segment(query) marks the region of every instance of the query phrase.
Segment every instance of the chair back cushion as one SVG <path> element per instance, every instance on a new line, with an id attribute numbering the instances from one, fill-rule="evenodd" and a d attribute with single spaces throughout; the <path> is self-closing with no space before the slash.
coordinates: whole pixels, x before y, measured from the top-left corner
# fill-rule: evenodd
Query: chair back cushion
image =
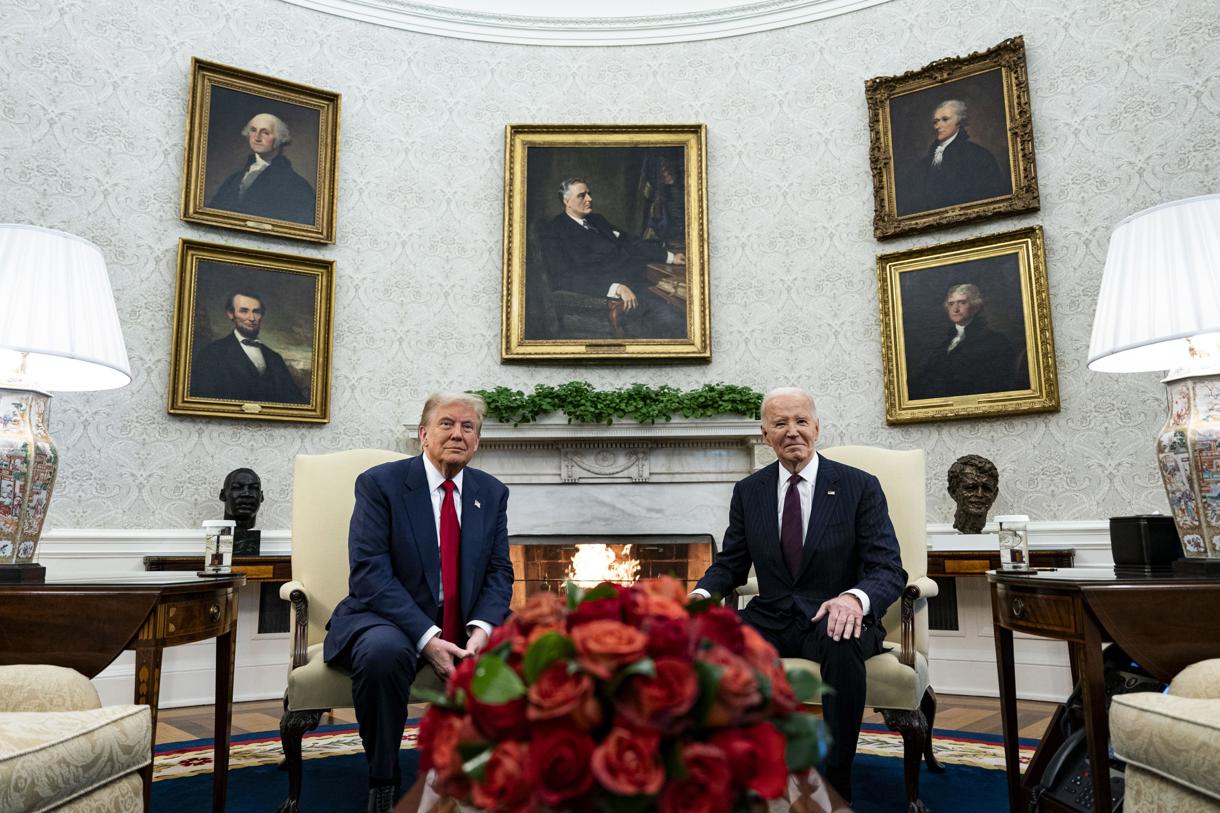
<path id="1" fill-rule="evenodd" d="M 302 582 L 309 599 L 309 644 L 321 643 L 325 636 L 325 627 L 335 607 L 348 593 L 348 530 L 355 499 L 354 482 L 359 475 L 373 466 L 407 457 L 403 454 L 387 450 L 359 449 L 316 455 L 298 455 L 294 462 L 292 525 L 292 579 Z"/>
<path id="2" fill-rule="evenodd" d="M 908 575 L 908 581 L 927 576 L 927 564 L 925 469 L 925 455 L 923 450 L 892 450 L 863 446 L 841 446 L 818 450 L 827 458 L 861 469 L 877 477 L 884 492 L 901 551 L 902 564 Z M 882 622 L 887 632 L 887 641 L 900 643 L 901 623 L 901 599 L 888 608 Z"/>

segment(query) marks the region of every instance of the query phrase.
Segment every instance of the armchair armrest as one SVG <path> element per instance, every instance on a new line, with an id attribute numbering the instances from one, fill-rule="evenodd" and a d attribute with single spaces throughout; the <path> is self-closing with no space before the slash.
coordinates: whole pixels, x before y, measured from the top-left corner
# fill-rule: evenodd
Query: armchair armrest
<path id="1" fill-rule="evenodd" d="M 930 598 L 939 595 L 939 588 L 936 582 L 927 576 L 923 576 L 912 580 L 908 585 L 908 589 L 916 588 L 917 592 L 916 598 Z"/>
<path id="2" fill-rule="evenodd" d="M 744 584 L 735 589 L 736 595 L 741 597 L 758 595 L 759 590 L 757 577 L 751 575 Z"/>
<path id="3" fill-rule="evenodd" d="M 41 712 L 86 710 L 100 708 L 101 704 L 96 690 L 88 678 L 70 668 L 39 664 L 0 665 L 0 712 Z"/>
<path id="4" fill-rule="evenodd" d="M 909 667 L 914 667 L 916 658 L 915 611 L 916 603 L 938 594 L 938 586 L 935 581 L 925 576 L 914 579 L 907 584 L 901 599 L 901 644 L 902 650 L 899 657 L 900 662 Z"/>
<path id="5" fill-rule="evenodd" d="M 279 593 L 280 598 L 291 602 L 293 612 L 292 651 L 291 668 L 294 669 L 307 663 L 308 635 L 308 597 L 304 584 L 295 580 L 284 583 L 280 588 Z"/>

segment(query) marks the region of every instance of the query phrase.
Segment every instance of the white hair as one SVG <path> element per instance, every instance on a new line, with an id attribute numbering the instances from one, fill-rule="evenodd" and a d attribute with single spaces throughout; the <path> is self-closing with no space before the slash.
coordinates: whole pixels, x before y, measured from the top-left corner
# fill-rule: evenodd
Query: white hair
<path id="1" fill-rule="evenodd" d="M 816 407 L 813 396 L 806 390 L 800 387 L 788 386 L 772 388 L 764 395 L 759 413 L 765 415 L 768 402 L 777 397 L 790 396 L 800 396 L 807 399 L 812 417 L 816 418 L 817 414 Z"/>
<path id="2" fill-rule="evenodd" d="M 955 119 L 959 127 L 964 127 L 968 122 L 968 109 L 966 104 L 962 101 L 955 99 L 948 99 L 937 105 L 936 110 L 944 108 L 948 109 Z"/>
<path id="3" fill-rule="evenodd" d="M 281 119 L 273 114 L 267 113 L 261 113 L 252 117 L 245 127 L 244 126 L 240 134 L 244 137 L 249 135 L 253 121 L 261 116 L 265 116 L 273 121 L 276 132 L 276 148 L 281 148 L 291 143 L 292 139 L 290 130 L 287 124 Z"/>

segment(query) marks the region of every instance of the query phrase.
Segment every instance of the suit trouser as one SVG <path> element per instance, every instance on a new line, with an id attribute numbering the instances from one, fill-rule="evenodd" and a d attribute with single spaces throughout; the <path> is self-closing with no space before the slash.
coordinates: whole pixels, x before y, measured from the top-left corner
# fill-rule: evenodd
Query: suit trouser
<path id="1" fill-rule="evenodd" d="M 866 697 L 866 680 L 865 659 L 882 651 L 879 628 L 874 625 L 867 628 L 859 638 L 844 638 L 836 642 L 827 632 L 827 618 L 823 618 L 815 626 L 805 621 L 804 614 L 794 610 L 794 622 L 779 631 L 755 626 L 756 630 L 777 649 L 781 657 L 798 657 L 816 661 L 820 665 L 822 681 L 835 691 L 822 697 L 823 717 L 832 739 L 826 762 L 826 777 L 845 797 L 850 798 L 850 773 L 856 750 Z M 743 613 L 746 621 L 750 621 L 748 607 Z"/>
<path id="2" fill-rule="evenodd" d="M 352 677 L 354 706 L 362 742 L 369 764 L 369 785 L 399 784 L 398 756 L 408 711 L 411 686 L 416 675 L 418 658 L 415 645 L 397 626 L 377 625 L 357 633 L 330 663 L 349 670 Z"/>

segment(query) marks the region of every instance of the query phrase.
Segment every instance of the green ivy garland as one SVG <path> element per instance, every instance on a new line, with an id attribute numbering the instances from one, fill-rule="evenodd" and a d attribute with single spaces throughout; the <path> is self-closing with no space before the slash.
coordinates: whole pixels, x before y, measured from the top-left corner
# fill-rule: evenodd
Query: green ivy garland
<path id="1" fill-rule="evenodd" d="M 569 422 L 612 423 L 614 419 L 630 418 L 642 423 L 669 421 L 674 414 L 689 418 L 734 414 L 742 414 L 758 418 L 763 394 L 746 387 L 716 383 L 685 391 L 666 385 L 655 387 L 639 384 L 615 390 L 597 390 L 585 381 L 574 381 L 557 386 L 538 384 L 530 395 L 504 387 L 470 391 L 482 397 L 487 404 L 489 416 L 501 422 L 515 424 L 532 422 L 541 415 L 560 411 L 566 414 Z"/>

